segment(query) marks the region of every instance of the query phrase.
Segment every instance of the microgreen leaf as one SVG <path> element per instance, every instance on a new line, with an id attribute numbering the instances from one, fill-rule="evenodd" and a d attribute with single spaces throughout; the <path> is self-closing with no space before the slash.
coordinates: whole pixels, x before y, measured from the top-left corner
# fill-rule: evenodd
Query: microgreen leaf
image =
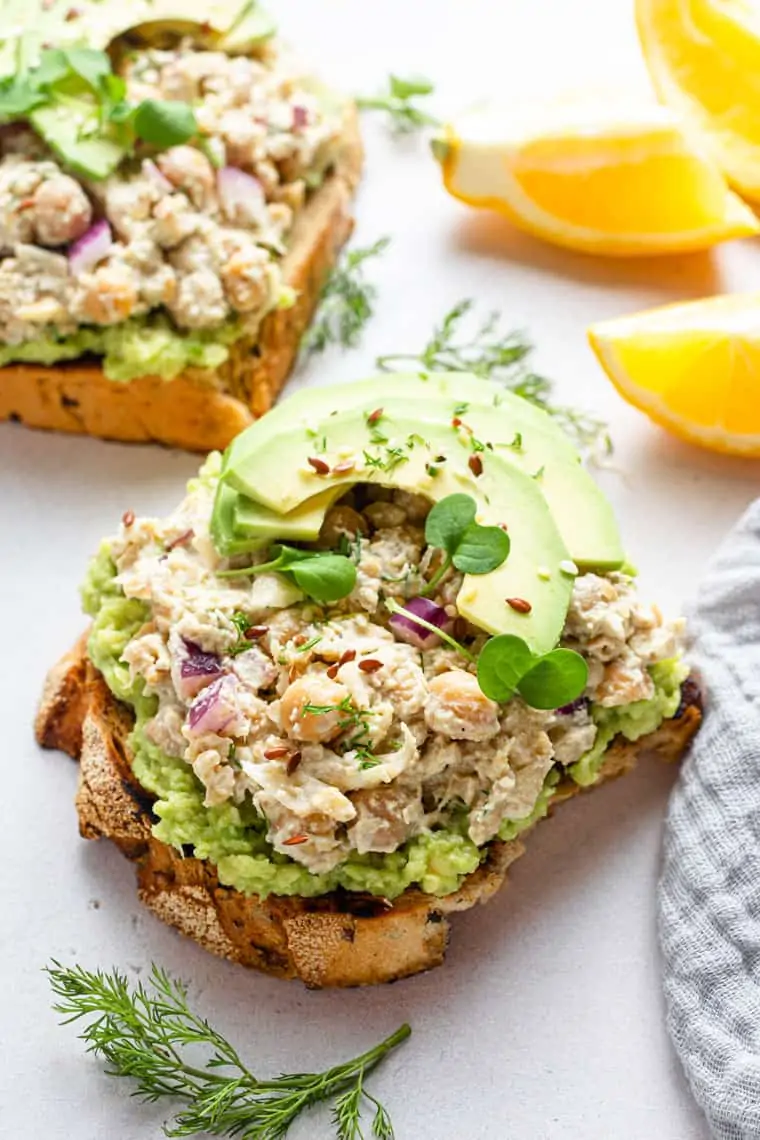
<path id="1" fill-rule="evenodd" d="M 354 587 L 357 574 L 355 565 L 351 560 L 339 555 L 325 554 L 295 562 L 291 568 L 290 573 L 298 586 L 310 597 L 317 601 L 327 603 L 335 602 L 350 594 Z"/>
<path id="2" fill-rule="evenodd" d="M 342 555 L 304 550 L 282 544 L 276 544 L 271 547 L 269 561 L 235 569 L 217 572 L 218 576 L 224 578 L 244 577 L 267 572 L 279 572 L 292 581 L 306 594 L 314 600 L 323 603 L 335 602 L 350 594 L 355 585 L 357 573 L 355 562 Z"/>
<path id="3" fill-rule="evenodd" d="M 198 131 L 198 125 L 193 111 L 189 104 L 180 101 L 147 99 L 139 104 L 135 113 L 133 123 L 136 135 L 144 141 L 161 148 L 166 148 L 188 142 Z"/>
<path id="4" fill-rule="evenodd" d="M 99 93 L 103 88 L 106 80 L 112 73 L 110 59 L 106 53 L 88 48 L 74 47 L 59 53 L 64 57 L 70 72 L 77 76 L 95 92 Z M 41 63 L 45 63 L 44 57 Z"/>
<path id="5" fill-rule="evenodd" d="M 534 663 L 534 657 L 525 641 L 516 635 L 504 634 L 490 638 L 483 647 L 478 658 L 478 683 L 483 693 L 491 699 L 503 704 L 512 697 L 519 683 Z"/>
<path id="6" fill-rule="evenodd" d="M 553 709 L 572 702 L 584 692 L 588 679 L 588 666 L 586 660 L 579 654 L 571 650 L 559 648 L 552 651 L 541 658 L 537 662 L 520 680 L 517 688 L 526 703 L 537 709 Z"/>
<path id="7" fill-rule="evenodd" d="M 486 527 L 476 523 L 477 504 L 471 496 L 464 494 L 452 494 L 437 502 L 429 513 L 426 521 L 425 536 L 428 545 L 444 550 L 447 556 L 425 588 L 424 594 L 430 594 L 452 564 L 459 570 L 465 573 L 480 575 L 490 573 L 503 563 L 509 554 L 510 542 L 506 533 L 500 527 Z"/>
<path id="8" fill-rule="evenodd" d="M 554 709 L 570 703 L 583 693 L 588 680 L 588 667 L 584 658 L 571 650 L 558 648 L 542 656 L 534 656 L 524 639 L 513 635 L 506 634 L 493 637 L 487 641 L 478 658 L 478 682 L 485 695 L 500 703 L 506 703 L 517 691 L 529 707 L 545 710 Z"/>
<path id="9" fill-rule="evenodd" d="M 508 557 L 510 550 L 510 538 L 500 527 L 486 527 L 473 522 L 466 528 L 452 557 L 453 565 L 462 572 L 477 575 L 487 574 L 500 566 Z"/>
<path id="10" fill-rule="evenodd" d="M 453 556 L 465 532 L 475 520 L 477 509 L 476 501 L 468 494 L 452 494 L 437 502 L 432 508 L 427 516 L 425 528 L 425 538 L 428 545 L 438 547 Z"/>

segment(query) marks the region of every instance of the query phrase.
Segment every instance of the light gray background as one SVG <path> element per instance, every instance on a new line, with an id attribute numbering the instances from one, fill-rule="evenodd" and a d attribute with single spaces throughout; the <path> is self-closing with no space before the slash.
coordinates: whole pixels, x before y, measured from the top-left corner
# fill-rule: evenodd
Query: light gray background
<path id="1" fill-rule="evenodd" d="M 650 764 L 625 781 L 564 807 L 554 822 L 531 837 L 529 856 L 514 868 L 511 886 L 488 907 L 458 918 L 447 966 L 429 975 L 371 992 L 315 993 L 216 961 L 151 918 L 135 901 L 132 869 L 112 848 L 79 841 L 72 800 L 77 775 L 73 762 L 34 747 L 30 726 L 44 671 L 83 628 L 76 591 L 89 555 L 127 507 L 146 514 L 170 508 L 197 462 L 185 454 L 44 435 L 5 425 L 0 428 L 0 590 L 3 600 L 2 662 L 3 788 L 1 803 L 3 995 L 0 1136 L 51 1140 L 159 1137 L 160 1110 L 140 1108 L 83 1053 L 71 1030 L 56 1029 L 41 968 L 49 957 L 140 972 L 153 958 L 190 980 L 198 1003 L 264 1072 L 322 1066 L 360 1051 L 409 1018 L 415 1036 L 373 1081 L 393 1112 L 399 1140 L 610 1140 L 705 1140 L 706 1129 L 693 1105 L 664 1032 L 654 925 L 654 895 L 663 813 L 674 772 Z M 646 588 L 673 611 L 688 598 L 715 543 L 758 488 L 757 467 L 700 453 L 665 436 L 616 397 L 585 345 L 587 323 L 666 301 L 757 285 L 757 242 L 730 245 L 711 255 L 618 265 L 562 253 L 518 236 L 492 218 L 472 215 L 444 195 L 422 142 L 391 143 L 380 127 L 367 123 L 369 162 L 358 210 L 358 242 L 393 233 L 393 249 L 372 270 L 381 290 L 377 316 L 358 352 L 325 356 L 308 370 L 309 383 L 369 374 L 376 353 L 417 347 L 446 308 L 467 294 L 529 329 L 539 347 L 537 362 L 569 401 L 585 401 L 609 419 L 616 446 L 615 471 L 603 474 Z M 471 101 L 499 86 L 522 92 L 590 82 L 645 85 L 628 0 L 280 0 L 281 24 L 326 73 L 350 90 L 375 90 L 388 70 L 425 73 L 438 81 L 443 109 Z M 324 1119 L 314 1117 L 292 1133 L 315 1140 L 332 1135 Z"/>

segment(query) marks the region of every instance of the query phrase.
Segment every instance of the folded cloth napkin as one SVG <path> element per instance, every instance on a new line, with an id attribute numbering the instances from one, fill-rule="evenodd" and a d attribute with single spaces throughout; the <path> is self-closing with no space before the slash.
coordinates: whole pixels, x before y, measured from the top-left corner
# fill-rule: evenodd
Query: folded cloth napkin
<path id="1" fill-rule="evenodd" d="M 659 890 L 659 932 L 664 961 L 664 982 L 668 1027 L 695 1096 L 705 1112 L 714 1135 L 724 1140 L 760 1140 L 760 499 L 749 508 L 711 563 L 690 619 L 694 660 L 706 689 L 707 715 L 671 800 L 666 827 L 663 870 Z"/>

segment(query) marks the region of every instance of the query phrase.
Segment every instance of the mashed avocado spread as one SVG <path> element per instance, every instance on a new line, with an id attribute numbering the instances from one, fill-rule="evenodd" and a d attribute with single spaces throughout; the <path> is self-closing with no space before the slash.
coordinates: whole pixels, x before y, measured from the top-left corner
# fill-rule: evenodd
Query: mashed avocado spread
<path id="1" fill-rule="evenodd" d="M 242 335 L 240 327 L 233 321 L 209 332 L 180 333 L 164 318 L 156 316 L 150 319 L 132 319 L 116 325 L 100 327 L 81 327 L 75 333 L 59 337 L 51 333 L 14 345 L 0 345 L 0 367 L 16 361 L 49 365 L 77 359 L 90 354 L 101 357 L 104 374 L 110 380 L 124 382 L 149 374 L 169 381 L 188 368 L 213 369 L 224 363 L 229 355 L 229 346 Z"/>
<path id="2" fill-rule="evenodd" d="M 354 854 L 327 874 L 314 874 L 272 848 L 265 838 L 266 824 L 250 803 L 204 807 L 204 788 L 187 763 L 166 754 L 144 736 L 144 726 L 156 711 L 156 698 L 144 694 L 141 681 L 133 682 L 120 658 L 128 642 L 150 615 L 145 603 L 125 598 L 115 580 L 115 567 L 105 542 L 90 566 L 82 592 L 84 609 L 94 617 L 88 652 L 114 695 L 134 707 L 136 723 L 130 738 L 134 774 L 141 785 L 156 797 L 154 835 L 174 847 L 190 846 L 198 858 L 210 860 L 217 868 L 220 881 L 245 893 L 316 896 L 339 887 L 394 898 L 414 883 L 430 894 L 445 895 L 457 890 L 465 876 L 477 868 L 486 853 L 466 836 L 466 814 L 460 830 L 440 830 L 413 838 L 392 854 Z M 597 779 L 606 747 L 617 733 L 632 741 L 656 729 L 663 719 L 674 715 L 680 700 L 680 685 L 689 670 L 676 657 L 650 667 L 656 690 L 653 698 L 610 710 L 595 706 L 591 709 L 599 731 L 593 748 L 568 771 L 576 782 L 585 787 Z M 498 836 L 508 841 L 546 815 L 560 773 L 551 770 L 532 812 L 524 819 L 504 821 Z"/>

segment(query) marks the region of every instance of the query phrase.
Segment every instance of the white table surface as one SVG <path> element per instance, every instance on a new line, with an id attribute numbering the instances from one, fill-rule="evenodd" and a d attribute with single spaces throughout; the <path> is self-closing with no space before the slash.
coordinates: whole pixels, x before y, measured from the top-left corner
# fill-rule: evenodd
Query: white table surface
<path id="1" fill-rule="evenodd" d="M 3 601 L 2 717 L 4 726 L 2 820 L 2 1063 L 0 1067 L 0 1135 L 35 1140 L 159 1137 L 162 1112 L 130 1102 L 126 1085 L 105 1078 L 68 1030 L 56 1028 L 41 967 L 50 958 L 143 972 L 152 958 L 189 980 L 199 1007 L 229 1033 L 257 1068 L 273 1072 L 326 1065 L 362 1050 L 408 1018 L 415 1036 L 372 1080 L 393 1113 L 399 1140 L 699 1140 L 707 1135 L 664 1031 L 654 904 L 663 816 L 675 773 L 650 763 L 628 779 L 563 808 L 551 826 L 538 828 L 506 891 L 487 907 L 458 918 L 446 967 L 421 977 L 378 990 L 315 993 L 217 961 L 152 918 L 136 902 L 132 869 L 112 847 L 79 840 L 72 800 L 77 776 L 73 762 L 35 748 L 30 726 L 44 672 L 82 628 L 77 592 L 87 557 L 127 508 L 154 514 L 171 507 L 197 462 L 183 453 L 45 435 L 4 424 L 0 429 L 0 591 Z M 539 348 L 537 362 L 566 398 L 596 407 L 611 422 L 618 471 L 603 475 L 646 588 L 673 611 L 690 597 L 708 556 L 757 488 L 759 467 L 704 454 L 671 440 L 617 398 L 594 361 L 583 335 L 588 322 L 668 301 L 757 286 L 758 243 L 733 244 L 711 255 L 621 265 L 567 254 L 522 238 L 488 216 L 473 216 L 443 193 L 422 141 L 391 142 L 379 126 L 367 123 L 369 161 L 358 207 L 357 240 L 362 244 L 391 232 L 393 247 L 372 270 L 381 291 L 376 316 L 357 352 L 326 355 L 309 369 L 308 383 L 369 374 L 376 354 L 421 345 L 438 316 L 464 295 L 503 310 L 510 323 L 529 329 Z M 282 24 L 326 73 L 351 90 L 374 91 L 389 70 L 424 73 L 438 81 L 442 108 L 468 103 L 500 86 L 517 92 L 591 83 L 646 86 L 627 0 L 280 0 Z M 292 1130 L 294 1138 L 332 1136 L 326 1117 L 314 1117 Z"/>

